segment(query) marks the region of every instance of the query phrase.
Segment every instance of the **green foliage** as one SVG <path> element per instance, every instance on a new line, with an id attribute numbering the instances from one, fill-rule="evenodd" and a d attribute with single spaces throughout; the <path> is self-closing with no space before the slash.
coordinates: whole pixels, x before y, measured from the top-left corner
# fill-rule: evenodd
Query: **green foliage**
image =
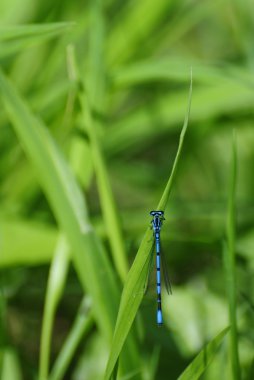
<path id="1" fill-rule="evenodd" d="M 93 320 L 91 310 L 91 304 L 90 299 L 84 298 L 81 303 L 80 307 L 75 320 L 73 324 L 72 328 L 66 340 L 64 345 L 61 350 L 53 367 L 49 380 L 57 380 L 63 378 L 66 371 L 79 344 L 85 333 L 89 331 L 92 325 Z"/>
<path id="2" fill-rule="evenodd" d="M 43 379 L 48 377 L 50 353 L 51 339 L 54 319 L 57 307 L 61 298 L 66 280 L 67 273 L 69 261 L 69 248 L 67 243 L 64 238 L 59 238 L 59 242 L 53 259 L 52 261 L 49 275 L 47 291 L 45 299 L 44 315 L 42 329 L 41 337 L 40 360 L 39 375 L 39 379 Z"/>
<path id="3" fill-rule="evenodd" d="M 26 380 L 99 379 L 112 377 L 120 379 L 218 379 L 222 372 L 228 380 L 253 378 L 253 272 L 254 266 L 253 191 L 254 138 L 253 131 L 253 14 L 250 2 L 231 1 L 162 0 L 118 1 L 114 0 L 81 2 L 25 0 L 2 0 L 0 4 L 0 148 L 1 152 L 0 173 L 0 268 L 1 272 L 0 327 L 0 379 Z M 149 211 L 155 208 L 160 198 L 158 208 L 165 210 L 162 239 L 174 295 L 168 297 L 162 290 L 162 305 L 165 325 L 158 330 L 155 320 L 156 299 L 152 273 L 148 293 L 143 294 L 149 263 L 152 233 L 149 227 Z M 191 67 L 193 72 L 193 95 L 179 143 L 180 128 L 185 114 Z M 233 155 L 231 160 L 231 132 L 234 128 L 237 132 L 233 145 Z M 162 193 L 170 171 L 172 175 Z M 184 137 L 189 117 L 189 129 Z"/>
<path id="4" fill-rule="evenodd" d="M 213 357 L 221 344 L 223 339 L 227 332 L 228 332 L 229 328 L 226 328 L 207 344 L 197 356 L 186 369 L 181 375 L 178 379 L 179 380 L 192 380 L 199 379 L 202 374 L 207 368 L 211 361 L 212 361 Z"/>

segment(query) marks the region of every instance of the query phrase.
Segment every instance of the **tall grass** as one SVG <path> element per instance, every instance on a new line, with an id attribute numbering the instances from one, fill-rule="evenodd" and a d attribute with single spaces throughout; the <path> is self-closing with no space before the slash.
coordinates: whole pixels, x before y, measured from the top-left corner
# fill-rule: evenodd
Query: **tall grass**
<path id="1" fill-rule="evenodd" d="M 241 379 L 241 375 L 239 358 L 238 345 L 237 310 L 237 295 L 236 276 L 235 243 L 236 205 L 236 187 L 237 169 L 236 134 L 234 130 L 232 141 L 232 151 L 230 181 L 228 203 L 227 226 L 227 245 L 225 248 L 224 257 L 228 297 L 229 319 L 231 328 L 230 335 L 230 358 L 232 370 L 232 377 L 237 380 Z"/>

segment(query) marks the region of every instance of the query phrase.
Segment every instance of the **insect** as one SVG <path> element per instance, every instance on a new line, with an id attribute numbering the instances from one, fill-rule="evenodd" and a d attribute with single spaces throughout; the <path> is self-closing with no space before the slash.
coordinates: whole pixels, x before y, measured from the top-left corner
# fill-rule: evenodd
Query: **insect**
<path id="1" fill-rule="evenodd" d="M 163 222 L 165 220 L 163 211 L 151 211 L 150 214 L 153 218 L 151 223 L 153 230 L 154 242 L 156 254 L 156 268 L 157 290 L 157 324 L 162 326 L 163 322 L 161 303 L 161 267 L 163 268 L 163 272 L 165 284 L 168 294 L 172 293 L 169 279 L 164 260 L 164 257 L 161 250 L 160 233 Z"/>

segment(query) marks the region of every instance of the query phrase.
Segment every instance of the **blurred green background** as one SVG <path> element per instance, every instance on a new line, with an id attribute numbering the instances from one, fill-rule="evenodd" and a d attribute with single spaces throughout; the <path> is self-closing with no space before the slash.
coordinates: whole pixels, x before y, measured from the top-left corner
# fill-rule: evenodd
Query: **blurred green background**
<path id="1" fill-rule="evenodd" d="M 254 259 L 253 199 L 254 185 L 254 135 L 253 131 L 254 97 L 254 48 L 253 44 L 254 9 L 251 1 L 229 0 L 138 0 L 76 1 L 0 0 L 0 48 L 1 68 L 12 84 L 10 92 L 1 78 L 0 139 L 1 163 L 0 222 L 1 344 L 0 367 L 3 380 L 102 379 L 109 353 L 111 332 L 103 334 L 104 316 L 99 307 L 115 299 L 111 320 L 115 320 L 123 280 L 135 256 L 145 230 L 150 222 L 149 211 L 156 207 L 171 171 L 187 106 L 191 67 L 193 74 L 193 94 L 189 125 L 173 191 L 165 213 L 162 240 L 173 290 L 171 298 L 163 293 L 164 328 L 158 329 L 155 319 L 156 298 L 153 279 L 148 293 L 144 298 L 133 332 L 138 348 L 140 367 L 127 378 L 158 379 L 176 379 L 206 343 L 228 325 L 228 304 L 222 250 L 225 237 L 230 174 L 232 130 L 236 129 L 237 158 L 236 219 L 236 255 L 238 342 L 242 379 L 254 379 L 254 318 L 253 281 Z M 61 214 L 61 192 L 67 193 L 69 177 L 60 171 L 67 188 L 54 186 L 54 173 L 43 155 L 55 158 L 47 144 L 47 136 L 39 135 L 44 150 L 42 154 L 39 145 L 32 151 L 34 136 L 27 137 L 14 126 L 23 123 L 23 131 L 30 123 L 11 90 L 28 106 L 29 112 L 45 124 L 57 147 L 80 186 L 91 224 L 106 261 L 97 260 L 91 266 L 101 272 L 106 264 L 114 277 L 118 295 L 110 294 L 103 298 L 92 277 L 89 281 L 90 267 L 73 258 L 75 232 L 69 234 L 71 219 Z M 222 347 L 202 376 L 206 380 L 237 378 L 230 366 L 229 343 L 225 338 Z M 73 328 L 75 317 L 77 325 L 77 339 L 69 358 L 62 360 L 60 375 L 53 371 L 63 345 Z M 47 332 L 42 332 L 43 309 L 52 325 Z M 55 262 L 56 285 L 48 282 L 49 272 Z M 70 188 L 69 199 L 76 201 L 76 192 Z M 78 257 L 90 253 L 88 244 Z M 55 295 L 51 308 L 48 294 Z M 94 313 L 93 305 L 99 306 Z"/>

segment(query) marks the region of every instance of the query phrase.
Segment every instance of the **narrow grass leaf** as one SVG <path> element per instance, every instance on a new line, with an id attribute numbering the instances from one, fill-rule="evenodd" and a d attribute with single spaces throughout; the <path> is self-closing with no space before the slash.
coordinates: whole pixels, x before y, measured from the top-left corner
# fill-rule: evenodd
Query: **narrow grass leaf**
<path id="1" fill-rule="evenodd" d="M 96 0 L 91 2 L 90 9 L 90 18 L 89 41 L 89 54 L 88 58 L 89 66 L 89 70 L 90 71 L 86 72 L 85 79 L 89 94 L 89 99 L 93 108 L 100 112 L 103 112 L 103 104 L 105 100 L 105 70 L 106 72 L 105 63 L 104 53 L 105 37 L 105 16 L 104 11 L 105 3 L 101 0 Z"/>
<path id="2" fill-rule="evenodd" d="M 91 151 L 98 189 L 104 222 L 106 227 L 114 263 L 119 276 L 123 282 L 126 279 L 128 268 L 127 256 L 125 250 L 125 246 L 121 229 L 116 205 L 108 173 L 107 166 L 100 141 L 97 134 L 97 130 L 101 127 L 101 122 L 94 117 L 91 110 L 94 109 L 103 114 L 105 111 L 105 85 L 106 81 L 105 52 L 104 48 L 105 44 L 105 3 L 101 0 L 91 1 L 90 13 L 91 23 L 89 38 L 89 58 L 90 70 L 83 81 L 83 76 L 80 78 L 86 91 L 80 94 L 80 99 L 83 118 L 84 122 L 84 126 L 89 137 Z"/>
<path id="3" fill-rule="evenodd" d="M 173 185 L 173 182 L 175 177 L 181 154 L 184 140 L 188 124 L 190 112 L 192 95 L 192 71 L 191 73 L 191 80 L 189 93 L 189 97 L 186 115 L 185 118 L 183 127 L 180 136 L 178 148 L 175 159 L 173 165 L 172 171 L 165 189 L 157 208 L 159 210 L 164 210 L 168 201 Z"/>
<path id="4" fill-rule="evenodd" d="M 113 371 L 125 341 L 130 330 L 144 294 L 144 286 L 146 281 L 149 262 L 149 255 L 153 242 L 151 229 L 148 228 L 144 236 L 132 266 L 128 274 L 127 279 L 122 294 L 115 330 L 110 354 L 105 374 L 105 380 L 109 379 Z M 172 171 L 157 209 L 164 210 L 172 188 L 183 144 L 185 134 L 187 129 L 190 110 L 192 89 L 192 80 L 191 80 L 187 110 L 185 119 L 181 134 L 178 148 Z"/>
<path id="5" fill-rule="evenodd" d="M 4 296 L 3 290 L 3 286 L 4 285 L 0 284 L 0 379 L 2 379 L 3 368 L 4 360 L 4 348 L 6 344 L 6 300 Z"/>
<path id="6" fill-rule="evenodd" d="M 83 119 L 83 127 L 89 138 L 90 147 L 97 183 L 104 220 L 109 240 L 116 269 L 120 278 L 124 281 L 128 271 L 128 264 L 125 251 L 123 238 L 120 225 L 116 206 L 110 182 L 108 175 L 107 166 L 96 130 L 97 128 L 97 123 L 95 119 L 92 115 L 91 109 L 93 104 L 102 107 L 103 103 L 104 84 L 104 76 L 101 53 L 103 37 L 101 35 L 103 29 L 102 12 L 102 6 L 101 1 L 93 3 L 93 19 L 97 18 L 100 25 L 95 31 L 95 35 L 91 39 L 92 51 L 90 54 L 90 58 L 94 71 L 89 81 L 88 87 L 80 74 L 79 74 L 75 60 L 74 52 L 72 50 L 72 55 L 71 60 L 76 79 L 82 84 L 83 91 L 80 91 L 79 97 L 80 101 Z M 98 78 L 102 79 L 98 82 Z M 96 92 L 93 91 L 96 87 Z"/>
<path id="7" fill-rule="evenodd" d="M 85 333 L 89 331 L 93 323 L 93 318 L 91 308 L 91 302 L 86 296 L 82 301 L 78 312 L 74 322 L 57 358 L 55 363 L 49 376 L 49 380 L 59 380 L 63 379 L 66 372 L 73 358 L 77 348 L 79 344 Z"/>
<path id="8" fill-rule="evenodd" d="M 104 144 L 105 151 L 108 155 L 112 155 L 129 150 L 138 150 L 141 144 L 148 139 L 164 136 L 167 131 L 175 132 L 184 112 L 186 95 L 184 90 L 179 90 L 174 93 L 153 99 L 152 102 L 147 102 L 138 108 L 136 107 L 120 119 L 115 121 L 109 128 L 107 139 Z M 219 115 L 233 115 L 239 112 L 245 112 L 251 107 L 253 99 L 253 89 L 250 80 L 246 80 L 245 82 L 241 81 L 238 83 L 231 81 L 220 81 L 209 86 L 205 85 L 201 85 L 196 88 L 192 98 L 192 121 L 197 122 L 196 129 L 202 131 L 203 127 L 202 122 L 219 117 Z"/>
<path id="9" fill-rule="evenodd" d="M 208 343 L 183 372 L 178 379 L 179 380 L 198 380 L 203 373 L 211 362 L 219 348 L 222 342 L 225 335 L 226 335 L 230 328 L 228 327 L 222 331 L 212 340 Z"/>
<path id="10" fill-rule="evenodd" d="M 48 378 L 49 365 L 50 357 L 50 351 L 52 334 L 55 314 L 57 309 L 57 307 L 61 298 L 66 280 L 67 273 L 69 265 L 69 258 L 70 256 L 69 247 L 63 235 L 59 239 L 56 249 L 54 257 L 51 264 L 48 281 L 46 295 L 43 317 L 41 339 L 41 344 L 39 364 L 39 380 L 43 380 Z"/>
<path id="11" fill-rule="evenodd" d="M 54 37 L 64 32 L 75 25 L 73 22 L 61 22 L 57 23 L 28 25 L 1 27 L 0 30 L 0 57 L 5 57 L 11 54 L 16 53 L 22 50 L 28 46 L 30 46 Z"/>
<path id="12" fill-rule="evenodd" d="M 69 51 L 69 58 L 72 68 L 73 76 L 78 83 L 82 83 L 82 87 L 83 91 L 80 91 L 79 96 L 81 106 L 83 121 L 83 128 L 89 139 L 89 157 L 92 156 L 92 161 L 96 176 L 97 183 L 102 210 L 112 252 L 114 263 L 119 276 L 124 281 L 128 271 L 128 266 L 122 233 L 121 230 L 115 202 L 108 174 L 106 162 L 104 157 L 99 139 L 96 132 L 97 123 L 95 119 L 92 115 L 91 104 L 96 104 L 102 106 L 103 100 L 102 100 L 104 91 L 103 86 L 103 69 L 101 66 L 101 53 L 97 51 L 101 48 L 102 42 L 99 40 L 103 38 L 100 36 L 102 27 L 100 26 L 95 39 L 94 43 L 97 47 L 93 47 L 91 55 L 91 62 L 94 62 L 94 69 L 97 73 L 93 73 L 92 77 L 89 82 L 90 86 L 86 86 L 82 77 L 78 71 L 73 47 Z M 101 20 L 101 1 L 93 5 L 95 15 L 99 13 L 98 19 Z M 97 88 L 96 93 L 90 88 Z M 99 77 L 101 81 L 97 83 Z"/>
<path id="13" fill-rule="evenodd" d="M 73 22 L 56 22 L 58 23 L 38 24 L 21 25 L 5 26 L 0 26 L 0 41 L 22 38 L 31 37 L 35 38 L 39 36 L 47 34 L 48 35 L 54 35 L 60 33 L 64 30 L 68 28 L 72 27 L 76 24 Z"/>
<path id="14" fill-rule="evenodd" d="M 236 273 L 235 250 L 235 234 L 236 212 L 236 189 L 237 167 L 236 134 L 234 129 L 232 139 L 232 155 L 231 162 L 230 181 L 228 199 L 227 222 L 226 231 L 227 239 L 227 243 L 224 247 L 224 258 L 228 301 L 229 319 L 231 327 L 230 334 L 230 358 L 233 380 L 241 380 L 241 375 L 238 348 L 237 316 L 237 303 Z"/>
<path id="15" fill-rule="evenodd" d="M 96 126 L 92 118 L 87 96 L 84 92 L 81 95 L 81 105 L 85 123 L 90 140 L 90 145 L 99 193 L 103 215 L 112 251 L 112 254 L 115 265 L 120 278 L 124 281 L 127 275 L 128 267 L 120 225 L 117 214 L 117 212 L 112 190 L 108 176 L 106 167 L 106 163 L 102 153 L 102 150 L 99 143 L 95 129 Z"/>
<path id="16" fill-rule="evenodd" d="M 117 21 L 111 30 L 107 40 L 107 47 L 106 49 L 108 62 L 115 64 L 114 62 L 125 61 L 144 43 L 149 33 L 153 33 L 153 31 L 159 23 L 162 17 L 173 5 L 173 1 L 158 0 L 156 4 L 151 0 L 141 0 L 137 3 L 132 3 L 129 7 L 124 7 L 120 17 L 117 17 Z M 140 20 L 142 20 L 142 25 L 140 24 Z"/>
<path id="17" fill-rule="evenodd" d="M 253 78 L 250 71 L 246 71 L 242 72 L 239 67 L 231 64 L 217 65 L 208 65 L 196 60 L 189 60 L 185 59 L 183 63 L 182 58 L 176 56 L 169 59 L 162 59 L 138 61 L 134 63 L 113 70 L 110 76 L 111 84 L 115 90 L 123 87 L 127 87 L 156 82 L 161 82 L 165 83 L 165 81 L 180 83 L 188 83 L 189 79 L 189 76 L 186 70 L 191 65 L 195 74 L 195 83 L 214 85 L 216 83 L 236 83 L 240 84 L 244 87 L 248 87 L 253 86 Z"/>
<path id="18" fill-rule="evenodd" d="M 128 265 L 127 258 L 123 236 L 121 229 L 116 205 L 107 167 L 107 163 L 104 156 L 100 141 L 97 135 L 98 123 L 92 115 L 90 104 L 100 112 L 105 113 L 105 81 L 106 83 L 105 72 L 106 72 L 104 55 L 105 35 L 104 3 L 102 0 L 92 1 L 91 7 L 92 25 L 90 29 L 90 47 L 89 51 L 91 70 L 90 79 L 87 96 L 83 92 L 81 102 L 83 115 L 86 122 L 87 131 L 90 137 L 91 149 L 101 205 L 113 258 L 118 274 L 122 281 L 125 281 L 128 271 Z"/>
<path id="19" fill-rule="evenodd" d="M 195 81 L 204 84 L 213 84 L 217 81 L 236 81 L 236 79 L 228 75 L 227 71 L 227 67 L 218 67 L 209 65 L 205 65 L 197 61 L 189 60 L 182 61 L 182 58 L 175 57 L 175 58 L 170 57 L 170 59 L 161 59 L 140 61 L 117 69 L 111 73 L 111 81 L 114 88 L 134 86 L 142 84 L 157 82 L 173 81 L 177 83 L 181 82 L 186 83 L 189 81 L 189 76 L 186 70 L 188 67 L 192 66 L 195 73 Z"/>
<path id="20" fill-rule="evenodd" d="M 21 367 L 18 355 L 17 354 L 12 348 L 7 348 L 3 350 L 3 364 L 1 380 L 11 380 L 9 379 L 16 380 L 23 380 L 22 370 Z"/>
<path id="21" fill-rule="evenodd" d="M 3 349 L 0 349 L 0 378 L 2 379 L 3 368 L 3 364 L 4 354 Z"/>

